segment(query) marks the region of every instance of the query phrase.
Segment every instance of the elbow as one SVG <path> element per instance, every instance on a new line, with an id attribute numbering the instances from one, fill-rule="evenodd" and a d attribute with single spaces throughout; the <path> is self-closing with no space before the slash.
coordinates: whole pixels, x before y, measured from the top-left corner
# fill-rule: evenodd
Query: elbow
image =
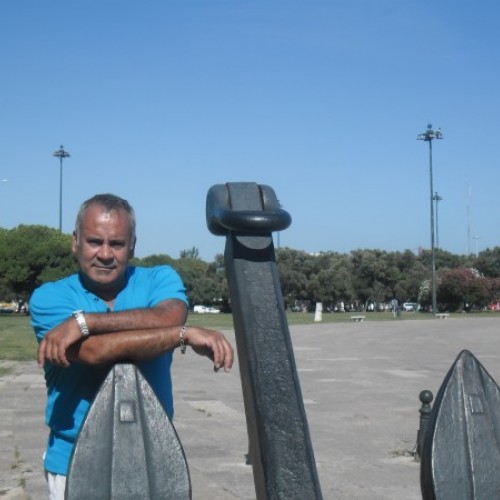
<path id="1" fill-rule="evenodd" d="M 68 356 L 71 360 L 81 364 L 92 365 L 103 365 L 109 362 L 107 358 L 105 350 L 100 346 L 96 345 L 96 343 L 91 341 L 91 337 L 85 340 L 76 345 L 71 346 Z"/>

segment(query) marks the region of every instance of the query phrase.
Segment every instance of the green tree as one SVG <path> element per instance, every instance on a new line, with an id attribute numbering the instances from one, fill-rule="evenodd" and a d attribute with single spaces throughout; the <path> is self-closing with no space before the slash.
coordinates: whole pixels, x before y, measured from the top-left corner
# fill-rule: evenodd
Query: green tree
<path id="1" fill-rule="evenodd" d="M 472 267 L 472 259 L 467 256 L 463 256 L 451 253 L 442 249 L 436 249 L 435 254 L 435 262 L 436 270 L 440 271 L 447 270 L 463 268 L 468 268 Z"/>
<path id="2" fill-rule="evenodd" d="M 286 308 L 292 308 L 298 300 L 309 300 L 310 292 L 308 288 L 308 282 L 310 270 L 310 260 L 305 252 L 295 250 L 288 248 L 282 248 L 277 251 L 277 267 L 282 289 L 282 292 Z"/>
<path id="3" fill-rule="evenodd" d="M 146 267 L 152 267 L 162 265 L 169 265 L 173 267 L 176 261 L 167 254 L 154 254 L 141 259 L 137 258 L 131 259 L 130 263 L 133 265 L 138 265 Z"/>
<path id="4" fill-rule="evenodd" d="M 432 294 L 431 279 L 424 279 L 421 283 L 419 290 L 417 303 L 418 302 L 423 310 L 428 311 L 432 309 Z"/>
<path id="5" fill-rule="evenodd" d="M 186 257 L 178 259 L 175 263 L 174 267 L 180 275 L 185 285 L 191 308 L 196 304 L 212 304 L 214 300 L 217 300 L 217 287 L 215 281 L 211 279 L 208 273 L 208 264 L 201 260 Z"/>
<path id="6" fill-rule="evenodd" d="M 349 303 L 358 303 L 358 298 L 355 292 L 353 282 L 352 270 L 350 267 L 350 259 L 346 254 L 334 259 L 333 265 L 334 279 L 332 295 L 334 305 L 339 302 L 342 301 Z"/>
<path id="7" fill-rule="evenodd" d="M 396 296 L 403 302 L 420 302 L 419 295 L 422 284 L 429 274 L 429 270 L 423 265 L 423 263 L 415 259 L 411 267 L 401 272 L 401 279 L 396 285 Z"/>
<path id="8" fill-rule="evenodd" d="M 187 259 L 200 260 L 198 248 L 193 246 L 192 248 L 183 250 L 180 253 L 180 259 Z"/>
<path id="9" fill-rule="evenodd" d="M 333 308 L 338 302 L 343 301 L 350 304 L 354 304 L 358 301 L 354 291 L 352 279 L 352 271 L 349 256 L 333 252 L 324 252 L 314 257 L 314 262 L 313 271 L 309 278 L 309 294 L 316 302 L 321 301 L 326 308 Z"/>
<path id="10" fill-rule="evenodd" d="M 479 253 L 477 258 L 474 263 L 474 267 L 485 276 L 491 278 L 500 278 L 500 247 L 496 247 L 492 249 L 487 249 Z"/>
<path id="11" fill-rule="evenodd" d="M 216 290 L 216 297 L 218 297 L 218 304 L 224 312 L 228 312 L 231 310 L 228 284 L 225 269 L 224 258 L 223 254 L 217 254 L 213 262 L 208 265 L 207 274 L 213 282 Z"/>
<path id="12" fill-rule="evenodd" d="M 77 266 L 71 250 L 71 236 L 45 226 L 29 225 L 21 225 L 13 229 L 0 231 L 0 279 L 3 289 L 7 288 L 16 299 L 27 300 L 35 288 L 44 282 L 57 280 L 76 271 Z"/>
<path id="13" fill-rule="evenodd" d="M 399 270 L 393 264 L 388 253 L 380 250 L 356 250 L 351 253 L 354 289 L 357 296 L 364 305 L 371 300 L 378 303 L 389 302 L 394 296 L 394 291 L 400 275 Z"/>

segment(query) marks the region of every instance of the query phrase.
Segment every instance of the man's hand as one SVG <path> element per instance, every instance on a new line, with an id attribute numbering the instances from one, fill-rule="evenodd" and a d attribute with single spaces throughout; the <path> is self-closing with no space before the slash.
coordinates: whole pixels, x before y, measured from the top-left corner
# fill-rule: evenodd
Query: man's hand
<path id="1" fill-rule="evenodd" d="M 185 342 L 199 355 L 206 356 L 212 360 L 214 364 L 214 370 L 217 371 L 223 367 L 225 372 L 229 372 L 233 364 L 234 358 L 234 351 L 231 345 L 222 333 L 212 330 L 189 326 L 186 331 L 184 338 Z"/>
<path id="2" fill-rule="evenodd" d="M 89 364 L 103 364 L 125 359 L 136 361 L 144 361 L 176 348 L 179 344 L 179 326 L 159 326 L 166 322 L 157 309 L 134 310 L 116 313 L 98 314 L 100 313 L 85 315 L 91 332 L 98 334 L 87 337 L 84 342 L 80 342 L 82 338 L 78 322 L 73 318 L 69 318 L 46 334 L 39 346 L 36 360 L 41 368 L 47 361 L 56 366 L 69 367 L 70 361 L 77 361 Z M 215 372 L 222 368 L 229 373 L 234 360 L 234 352 L 231 345 L 222 333 L 212 330 L 189 326 L 185 332 L 184 341 L 198 354 L 213 360 Z M 185 321 L 185 305 L 181 303 L 180 312 L 175 318 L 177 324 Z M 146 325 L 151 328 L 134 329 L 137 324 Z M 77 355 L 72 347 L 79 347 Z M 122 323 L 129 327 L 122 330 Z"/>
<path id="3" fill-rule="evenodd" d="M 69 362 L 67 358 L 67 351 L 68 347 L 80 340 L 82 336 L 79 326 L 75 319 L 71 317 L 47 333 L 38 347 L 37 355 L 37 359 L 39 367 L 43 367 L 46 361 L 56 365 L 65 367 L 69 366 Z"/>

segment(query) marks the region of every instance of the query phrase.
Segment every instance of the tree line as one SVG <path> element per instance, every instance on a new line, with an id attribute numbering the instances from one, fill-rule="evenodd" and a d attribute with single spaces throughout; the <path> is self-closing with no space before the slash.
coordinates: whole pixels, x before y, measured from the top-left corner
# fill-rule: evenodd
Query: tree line
<path id="1" fill-rule="evenodd" d="M 289 248 L 276 249 L 276 259 L 285 305 L 289 309 L 313 309 L 316 302 L 322 302 L 326 310 L 334 310 L 339 303 L 356 310 L 366 310 L 369 305 L 390 303 L 395 298 L 399 303 L 416 302 L 425 310 L 431 305 L 431 252 L 424 250 L 417 255 L 411 251 L 391 252 L 381 250 L 359 249 L 347 253 L 325 252 L 314 254 Z M 71 236 L 49 227 L 36 225 L 21 225 L 9 230 L 0 228 L 0 301 L 27 301 L 34 289 L 44 282 L 58 279 L 77 271 L 77 266 L 71 251 Z M 457 255 L 438 248 L 435 255 L 438 309 L 442 311 L 468 310 L 474 307 L 483 308 L 500 299 L 500 246 L 482 251 L 477 255 Z M 178 271 L 185 283 L 191 304 L 215 305 L 230 311 L 230 302 L 222 255 L 217 255 L 212 263 L 201 260 L 197 247 L 181 251 L 177 259 L 163 253 L 132 259 L 131 265 L 152 266 L 168 263 Z"/>

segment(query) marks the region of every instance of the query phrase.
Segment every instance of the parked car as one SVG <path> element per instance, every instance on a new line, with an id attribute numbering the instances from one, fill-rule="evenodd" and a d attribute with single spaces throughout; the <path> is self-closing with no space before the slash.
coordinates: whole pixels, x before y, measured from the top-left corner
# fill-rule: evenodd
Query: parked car
<path id="1" fill-rule="evenodd" d="M 0 313 L 13 313 L 17 311 L 17 303 L 13 301 L 11 302 L 0 302 Z"/>
<path id="2" fill-rule="evenodd" d="M 419 305 L 416 303 L 415 303 L 408 302 L 403 304 L 403 309 L 408 312 L 412 311 L 416 311 L 419 309 Z"/>
<path id="3" fill-rule="evenodd" d="M 209 313 L 213 314 L 220 313 L 220 310 L 216 308 L 200 305 L 195 305 L 193 309 L 194 313 L 201 313 L 199 314 Z"/>

